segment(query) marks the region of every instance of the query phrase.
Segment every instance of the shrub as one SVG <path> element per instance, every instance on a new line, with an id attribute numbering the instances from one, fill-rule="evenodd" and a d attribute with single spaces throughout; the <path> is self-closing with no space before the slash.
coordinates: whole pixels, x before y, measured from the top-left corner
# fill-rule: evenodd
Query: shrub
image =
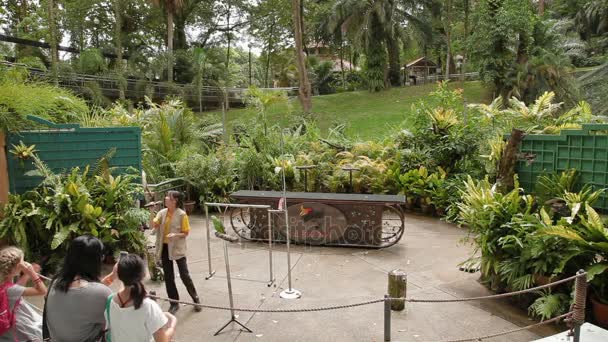
<path id="1" fill-rule="evenodd" d="M 44 177 L 42 184 L 35 189 L 20 195 L 11 195 L 8 203 L 4 206 L 2 214 L 4 218 L 0 223 L 0 237 L 22 248 L 28 259 L 42 260 L 52 272 L 64 255 L 71 239 L 80 235 L 89 234 L 100 238 L 110 252 L 118 250 L 126 250 L 136 253 L 142 254 L 145 246 L 145 238 L 139 227 L 149 220 L 149 211 L 134 208 L 135 201 L 141 194 L 141 188 L 136 182 L 137 174 L 130 174 L 113 177 L 106 166 L 109 156 L 102 158 L 93 171 L 88 167 L 83 170 L 76 168 L 65 174 L 53 174 L 43 162 L 34 156 L 34 163 L 37 169 L 36 174 Z"/>

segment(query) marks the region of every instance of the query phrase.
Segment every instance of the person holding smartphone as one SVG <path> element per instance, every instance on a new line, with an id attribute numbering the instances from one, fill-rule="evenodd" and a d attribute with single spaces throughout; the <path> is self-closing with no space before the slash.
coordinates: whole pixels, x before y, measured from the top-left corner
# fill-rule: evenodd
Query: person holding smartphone
<path id="1" fill-rule="evenodd" d="M 183 209 L 183 193 L 176 191 L 169 191 L 164 200 L 165 204 L 165 208 L 158 212 L 153 222 L 154 229 L 156 230 L 156 260 L 162 262 L 165 283 L 167 294 L 170 299 L 179 300 L 179 296 L 175 281 L 173 262 L 177 263 L 178 268 L 181 279 L 192 299 L 196 303 L 201 303 L 188 270 L 186 256 L 186 239 L 189 235 L 190 229 L 188 217 L 186 213 Z M 179 310 L 179 303 L 171 303 L 169 311 L 172 315 Z M 201 307 L 195 306 L 194 308 L 197 312 L 201 311 Z"/>

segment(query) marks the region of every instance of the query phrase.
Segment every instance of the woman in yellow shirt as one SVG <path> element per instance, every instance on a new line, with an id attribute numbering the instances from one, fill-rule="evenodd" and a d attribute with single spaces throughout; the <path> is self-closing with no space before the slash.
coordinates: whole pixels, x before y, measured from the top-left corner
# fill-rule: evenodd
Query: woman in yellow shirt
<path id="1" fill-rule="evenodd" d="M 172 299 L 179 300 L 179 296 L 174 277 L 173 261 L 177 262 L 180 277 L 192 299 L 196 303 L 201 303 L 188 270 L 186 256 L 186 239 L 190 231 L 188 216 L 183 209 L 183 193 L 176 191 L 169 191 L 164 200 L 165 204 L 165 208 L 158 212 L 153 222 L 157 237 L 156 240 L 156 258 L 162 262 L 166 289 L 168 297 Z M 169 312 L 173 314 L 179 309 L 179 304 L 175 303 L 171 303 Z M 196 306 L 195 311 L 201 311 L 200 307 Z"/>

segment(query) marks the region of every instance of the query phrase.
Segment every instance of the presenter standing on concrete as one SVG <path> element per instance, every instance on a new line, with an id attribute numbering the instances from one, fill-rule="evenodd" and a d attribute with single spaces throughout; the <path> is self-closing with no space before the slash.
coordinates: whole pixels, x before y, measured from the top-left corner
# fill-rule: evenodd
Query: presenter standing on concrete
<path id="1" fill-rule="evenodd" d="M 175 281 L 173 262 L 177 262 L 180 277 L 192 299 L 196 303 L 201 303 L 188 270 L 186 256 L 186 239 L 190 231 L 189 221 L 186 213 L 183 209 L 183 193 L 176 191 L 168 191 L 164 200 L 165 208 L 158 212 L 153 222 L 156 233 L 156 260 L 162 263 L 167 294 L 170 299 L 179 300 L 179 296 Z M 171 303 L 169 311 L 172 314 L 179 310 L 179 303 Z M 195 311 L 201 311 L 201 307 L 195 305 Z"/>

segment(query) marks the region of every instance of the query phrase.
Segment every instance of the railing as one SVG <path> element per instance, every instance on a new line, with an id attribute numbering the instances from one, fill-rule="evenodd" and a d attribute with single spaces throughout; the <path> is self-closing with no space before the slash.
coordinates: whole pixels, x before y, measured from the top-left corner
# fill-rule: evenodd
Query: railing
<path id="1" fill-rule="evenodd" d="M 199 87 L 189 84 L 182 84 L 154 81 L 147 79 L 126 78 L 125 83 L 125 95 L 129 98 L 141 98 L 148 96 L 155 98 L 164 98 L 169 95 L 179 95 L 186 101 L 198 102 L 198 91 L 201 91 L 203 101 L 221 102 L 223 97 L 226 96 L 228 101 L 242 103 L 248 88 L 212 86 L 206 85 Z M 115 78 L 106 76 L 75 73 L 59 73 L 56 77 L 60 86 L 74 90 L 79 91 L 87 87 L 87 83 L 95 83 L 99 89 L 107 96 L 115 97 L 119 96 L 120 88 L 119 81 Z M 0 61 L 0 65 L 11 68 L 19 67 L 24 68 L 28 71 L 31 78 L 40 79 L 48 81 L 53 77 L 48 71 L 30 67 L 24 64 Z M 277 88 L 262 88 L 262 90 L 271 91 L 283 91 L 287 92 L 289 96 L 296 96 L 298 88 L 294 87 L 279 87 Z"/>
<path id="2" fill-rule="evenodd" d="M 447 79 L 445 75 L 439 74 L 440 75 L 436 75 L 420 76 L 416 76 L 414 75 L 410 76 L 406 75 L 404 81 L 407 85 L 414 85 L 412 81 L 415 76 L 416 81 L 416 85 L 419 84 L 423 84 L 431 82 L 436 82 Z M 475 80 L 479 79 L 479 72 L 470 72 L 468 73 L 464 73 L 464 80 L 466 81 Z M 450 74 L 447 78 L 452 81 L 458 81 L 462 80 L 463 74 Z"/>

